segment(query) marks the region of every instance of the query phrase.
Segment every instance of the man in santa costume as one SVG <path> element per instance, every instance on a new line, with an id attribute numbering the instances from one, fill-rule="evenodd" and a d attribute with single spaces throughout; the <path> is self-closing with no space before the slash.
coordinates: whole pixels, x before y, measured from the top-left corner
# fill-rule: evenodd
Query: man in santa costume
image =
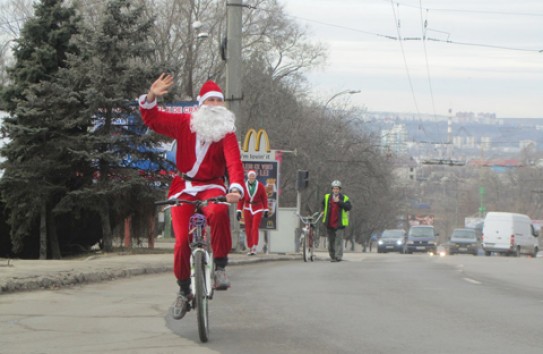
<path id="1" fill-rule="evenodd" d="M 158 133 L 175 139 L 177 143 L 176 158 L 177 175 L 173 180 L 169 189 L 168 198 L 195 199 L 205 199 L 225 195 L 228 203 L 237 203 L 243 195 L 244 174 L 239 147 L 235 133 L 235 116 L 224 107 L 224 97 L 221 89 L 214 81 L 208 81 L 202 86 L 198 98 L 200 108 L 191 114 L 160 111 L 157 107 L 157 98 L 167 94 L 174 83 L 173 76 L 162 74 L 151 86 L 148 93 L 138 98 L 142 119 L 147 126 Z M 190 308 L 190 303 L 193 297 L 190 287 L 190 265 L 189 220 L 194 210 L 194 205 L 184 204 L 172 208 L 172 222 L 176 240 L 174 250 L 174 272 L 180 290 L 172 309 L 174 319 L 181 319 Z M 232 244 L 228 206 L 223 204 L 211 204 L 202 209 L 211 228 L 211 244 L 216 265 L 215 276 L 215 289 L 226 290 L 230 285 L 225 270 Z M 225 184 L 225 172 L 230 182 L 228 189 Z"/>
<path id="2" fill-rule="evenodd" d="M 237 218 L 239 222 L 243 211 L 243 214 L 247 244 L 249 251 L 248 255 L 256 255 L 257 251 L 257 246 L 259 242 L 259 227 L 262 217 L 268 218 L 268 200 L 266 191 L 264 185 L 256 179 L 257 175 L 256 171 L 250 170 L 247 174 L 248 179 L 244 187 L 244 197 L 238 202 L 237 209 Z"/>

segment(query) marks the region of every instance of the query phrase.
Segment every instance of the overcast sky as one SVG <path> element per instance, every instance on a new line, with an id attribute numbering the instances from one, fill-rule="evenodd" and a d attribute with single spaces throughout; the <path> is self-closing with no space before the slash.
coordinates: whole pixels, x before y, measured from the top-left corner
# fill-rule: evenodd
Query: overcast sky
<path id="1" fill-rule="evenodd" d="M 309 26 L 312 38 L 328 45 L 329 57 L 326 67 L 309 75 L 309 79 L 315 88 L 315 96 L 325 101 L 336 93 L 349 89 L 363 91 L 347 97 L 352 104 L 366 107 L 370 111 L 414 112 L 447 115 L 450 108 L 454 112 L 496 113 L 498 118 L 543 118 L 543 0 L 403 0 L 392 3 L 388 0 L 283 0 L 287 14 L 303 25 Z M 386 37 L 418 38 L 414 40 L 394 40 Z M 422 41 L 424 29 L 428 40 Z"/>

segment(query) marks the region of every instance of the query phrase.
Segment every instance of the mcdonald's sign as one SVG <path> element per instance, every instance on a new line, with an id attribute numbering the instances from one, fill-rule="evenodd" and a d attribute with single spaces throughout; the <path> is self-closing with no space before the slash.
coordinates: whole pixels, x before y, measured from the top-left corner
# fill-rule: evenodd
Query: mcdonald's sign
<path id="1" fill-rule="evenodd" d="M 265 148 L 265 153 L 270 153 L 271 151 L 269 139 L 267 132 L 263 129 L 259 129 L 257 132 L 254 128 L 250 128 L 247 132 L 245 136 L 244 141 L 242 148 L 243 152 L 249 152 L 249 146 L 251 139 L 253 135 L 255 136 L 254 147 L 254 151 L 259 152 L 262 145 L 262 138 L 264 138 Z"/>

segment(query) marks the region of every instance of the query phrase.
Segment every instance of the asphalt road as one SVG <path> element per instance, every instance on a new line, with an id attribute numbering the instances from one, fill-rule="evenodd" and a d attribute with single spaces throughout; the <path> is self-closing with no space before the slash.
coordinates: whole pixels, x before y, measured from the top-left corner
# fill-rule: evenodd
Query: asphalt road
<path id="1" fill-rule="evenodd" d="M 304 263 L 300 261 L 262 263 L 232 267 L 230 273 L 233 286 L 229 291 L 218 293 L 211 303 L 210 316 L 211 326 L 210 341 L 205 344 L 198 342 L 195 313 L 189 313 L 182 321 L 175 321 L 168 315 L 168 309 L 174 298 L 174 285 L 171 274 L 149 275 L 59 290 L 9 294 L 0 296 L 0 353 L 259 353 L 540 353 L 543 346 L 543 259 L 459 256 L 441 258 L 424 255 L 374 254 L 346 254 L 347 261 L 338 263 L 323 261 Z"/>

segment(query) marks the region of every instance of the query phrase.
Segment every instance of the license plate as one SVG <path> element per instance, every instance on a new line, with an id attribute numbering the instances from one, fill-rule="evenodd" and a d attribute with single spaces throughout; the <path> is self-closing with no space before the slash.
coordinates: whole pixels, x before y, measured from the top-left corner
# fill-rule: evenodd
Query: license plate
<path id="1" fill-rule="evenodd" d="M 417 246 L 416 249 L 419 250 L 424 250 L 427 248 L 423 246 Z"/>
<path id="2" fill-rule="evenodd" d="M 395 247 L 393 246 L 391 246 L 390 245 L 386 246 L 387 249 L 391 249 Z"/>
<path id="3" fill-rule="evenodd" d="M 465 247 L 461 247 L 457 250 L 462 251 L 467 251 L 467 248 Z"/>

